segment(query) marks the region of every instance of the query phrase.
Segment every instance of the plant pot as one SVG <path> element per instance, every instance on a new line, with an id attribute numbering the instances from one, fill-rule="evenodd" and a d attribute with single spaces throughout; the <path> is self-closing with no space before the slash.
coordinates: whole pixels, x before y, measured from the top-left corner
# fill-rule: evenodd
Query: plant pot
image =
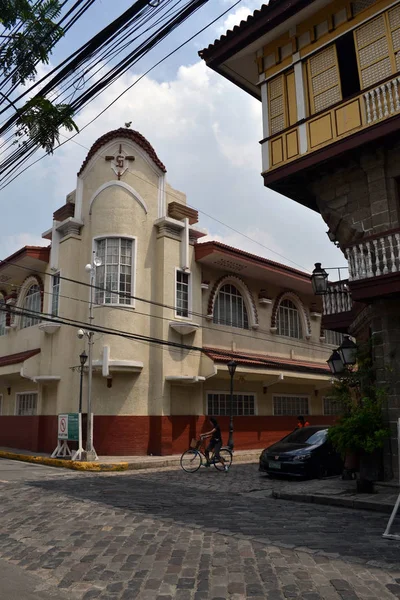
<path id="1" fill-rule="evenodd" d="M 344 467 L 342 477 L 343 480 L 354 480 L 356 476 L 356 472 L 359 471 L 360 459 L 359 453 L 350 451 L 348 451 L 345 456 Z"/>
<path id="2" fill-rule="evenodd" d="M 369 480 L 364 479 L 361 479 L 357 480 L 356 485 L 357 493 L 366 493 L 370 494 L 374 493 L 374 482 Z"/>

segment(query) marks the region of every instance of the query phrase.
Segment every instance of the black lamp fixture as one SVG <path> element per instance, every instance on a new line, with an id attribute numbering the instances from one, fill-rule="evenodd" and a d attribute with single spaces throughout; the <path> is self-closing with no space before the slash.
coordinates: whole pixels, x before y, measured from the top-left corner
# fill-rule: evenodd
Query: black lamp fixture
<path id="1" fill-rule="evenodd" d="M 232 451 L 234 447 L 233 436 L 233 383 L 235 372 L 237 367 L 237 363 L 233 360 L 232 360 L 227 363 L 230 376 L 230 402 L 229 413 L 230 415 L 229 432 L 228 446 Z"/>
<path id="2" fill-rule="evenodd" d="M 311 277 L 311 281 L 313 289 L 315 295 L 322 295 L 326 294 L 328 287 L 328 275 L 326 271 L 321 267 L 321 263 L 315 263 L 315 268 L 312 273 Z"/>
<path id="3" fill-rule="evenodd" d="M 356 363 L 356 359 L 357 347 L 355 343 L 351 340 L 349 336 L 345 336 L 340 346 L 337 351 L 340 356 L 342 362 L 344 366 L 353 365 Z"/>
<path id="4" fill-rule="evenodd" d="M 80 360 L 81 367 L 80 372 L 80 385 L 79 406 L 79 412 L 81 415 L 82 411 L 82 405 L 83 385 L 83 374 L 84 366 L 87 360 L 88 356 L 84 350 L 79 356 Z"/>
<path id="5" fill-rule="evenodd" d="M 344 365 L 341 357 L 338 351 L 336 350 L 335 350 L 327 361 L 329 367 L 331 372 L 333 375 L 337 375 L 341 374 L 344 370 Z"/>
<path id="6" fill-rule="evenodd" d="M 81 367 L 83 367 L 86 363 L 88 356 L 84 350 L 80 355 L 80 359 Z"/>

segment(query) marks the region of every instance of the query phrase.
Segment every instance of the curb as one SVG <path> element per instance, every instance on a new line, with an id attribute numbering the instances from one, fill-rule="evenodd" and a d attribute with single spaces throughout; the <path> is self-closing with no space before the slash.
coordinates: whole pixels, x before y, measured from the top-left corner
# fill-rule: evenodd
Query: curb
<path id="1" fill-rule="evenodd" d="M 29 455 L 10 452 L 0 450 L 0 458 L 8 459 L 60 468 L 64 468 L 72 470 L 92 472 L 114 472 L 132 470 L 139 470 L 156 469 L 180 466 L 180 458 L 159 460 L 150 462 L 146 461 L 111 463 L 87 462 L 75 461 L 51 458 L 49 457 Z M 258 456 L 256 459 L 249 455 L 239 456 L 235 462 L 238 464 L 258 462 Z"/>
<path id="2" fill-rule="evenodd" d="M 329 496 L 308 494 L 293 494 L 291 493 L 271 491 L 271 497 L 275 499 L 288 500 L 296 502 L 309 503 L 343 507 L 353 509 L 367 510 L 382 513 L 391 514 L 393 510 L 393 506 L 388 504 L 372 502 L 364 500 L 345 498 L 338 498 Z"/>
<path id="3" fill-rule="evenodd" d="M 93 462 L 86 462 L 66 460 L 52 458 L 39 456 L 34 456 L 3 451 L 0 451 L 0 458 L 15 460 L 37 464 L 40 464 L 54 467 L 65 468 L 72 470 L 83 471 L 123 471 L 128 470 L 128 463 L 125 462 L 109 464 Z"/>

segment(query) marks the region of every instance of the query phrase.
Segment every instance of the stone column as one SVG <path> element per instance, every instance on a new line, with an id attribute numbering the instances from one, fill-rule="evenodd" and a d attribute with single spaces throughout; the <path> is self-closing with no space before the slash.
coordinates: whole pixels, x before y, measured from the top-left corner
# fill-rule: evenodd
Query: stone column
<path id="1" fill-rule="evenodd" d="M 388 391 L 387 405 L 384 410 L 384 417 L 391 430 L 391 437 L 384 449 L 385 455 L 385 479 L 399 478 L 399 466 L 397 438 L 397 421 L 400 416 L 400 305 L 398 299 L 383 299 L 373 303 L 372 312 L 371 330 L 373 343 L 373 355 L 377 378 L 377 385 L 386 386 Z"/>

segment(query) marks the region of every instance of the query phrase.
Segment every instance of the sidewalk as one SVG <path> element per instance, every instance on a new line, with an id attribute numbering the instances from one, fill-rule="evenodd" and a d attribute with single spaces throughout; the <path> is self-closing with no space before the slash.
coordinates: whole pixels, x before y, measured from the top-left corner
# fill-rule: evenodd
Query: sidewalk
<path id="1" fill-rule="evenodd" d="M 293 501 L 329 505 L 388 513 L 391 513 L 398 496 L 400 489 L 396 482 L 392 483 L 375 483 L 375 494 L 361 494 L 356 492 L 356 481 L 344 481 L 339 477 L 321 479 L 299 482 L 286 481 L 288 482 L 279 481 L 279 485 L 273 485 L 271 496 L 276 499 L 289 500 Z"/>
<path id="2" fill-rule="evenodd" d="M 94 462 L 89 462 L 73 461 L 66 459 L 52 459 L 49 454 L 41 453 L 36 453 L 26 450 L 14 449 L 10 448 L 0 447 L 0 458 L 4 458 L 13 460 L 17 460 L 50 466 L 65 468 L 84 471 L 118 471 L 131 470 L 156 469 L 179 466 L 181 455 L 157 456 L 99 456 L 99 460 Z M 234 452 L 234 463 L 253 463 L 258 462 L 261 451 L 259 448 L 254 450 L 242 450 Z"/>

